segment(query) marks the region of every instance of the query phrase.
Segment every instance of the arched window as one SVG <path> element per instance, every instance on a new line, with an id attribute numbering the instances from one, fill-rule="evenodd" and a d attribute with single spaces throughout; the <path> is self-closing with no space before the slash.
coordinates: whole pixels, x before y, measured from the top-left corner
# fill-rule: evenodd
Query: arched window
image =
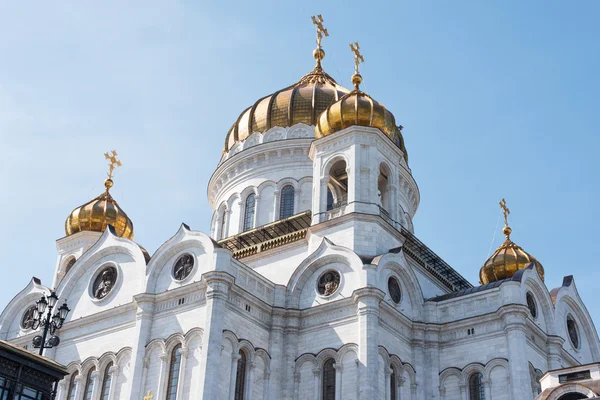
<path id="1" fill-rule="evenodd" d="M 280 219 L 287 218 L 294 214 L 294 199 L 295 191 L 292 185 L 287 185 L 281 190 L 280 203 Z"/>
<path id="2" fill-rule="evenodd" d="M 483 375 L 480 373 L 475 373 L 470 376 L 469 381 L 469 400 L 485 400 L 485 397 L 483 383 Z"/>
<path id="3" fill-rule="evenodd" d="M 87 375 L 86 379 L 84 395 L 84 400 L 91 400 L 92 398 L 93 389 L 92 378 L 92 374 L 95 370 L 91 368 Z"/>
<path id="4" fill-rule="evenodd" d="M 181 360 L 181 351 L 182 347 L 179 343 L 171 352 L 168 383 L 167 391 L 166 400 L 175 400 L 177 396 L 178 383 L 179 379 L 179 372 Z"/>
<path id="5" fill-rule="evenodd" d="M 67 274 L 75 263 L 77 258 L 73 257 L 67 262 L 65 269 L 65 274 Z"/>
<path id="6" fill-rule="evenodd" d="M 392 374 L 391 372 L 390 379 L 390 391 L 391 397 L 390 395 L 390 400 L 397 400 L 397 395 L 396 380 L 397 378 L 396 371 L 394 367 L 395 366 L 391 366 Z"/>
<path id="7" fill-rule="evenodd" d="M 237 365 L 236 379 L 235 392 L 234 400 L 243 400 L 244 398 L 245 385 L 246 373 L 246 367 L 247 359 L 244 351 L 240 350 L 239 354 L 240 358 Z"/>
<path id="8" fill-rule="evenodd" d="M 243 231 L 246 231 L 252 229 L 254 224 L 255 206 L 255 194 L 253 193 L 246 198 L 245 209 L 243 228 Z"/>
<path id="9" fill-rule="evenodd" d="M 71 378 L 69 382 L 69 385 L 67 395 L 67 400 L 73 400 L 75 399 L 76 389 L 76 385 L 75 381 L 78 374 L 79 373 L 75 372 L 71 375 Z"/>
<path id="10" fill-rule="evenodd" d="M 336 389 L 335 384 L 336 377 L 335 376 L 336 372 L 334 368 L 334 359 L 329 358 L 323 365 L 322 378 L 322 400 L 335 400 L 335 393 Z"/>
<path id="11" fill-rule="evenodd" d="M 108 400 L 109 398 L 111 383 L 112 377 L 109 371 L 113 364 L 111 361 L 106 367 L 104 371 L 103 381 L 102 385 L 102 389 L 100 399 L 103 400 Z"/>
<path id="12" fill-rule="evenodd" d="M 226 222 L 227 210 L 228 209 L 224 208 L 221 214 L 221 220 L 220 229 L 219 236 L 220 234 L 220 239 L 222 239 L 226 237 Z"/>

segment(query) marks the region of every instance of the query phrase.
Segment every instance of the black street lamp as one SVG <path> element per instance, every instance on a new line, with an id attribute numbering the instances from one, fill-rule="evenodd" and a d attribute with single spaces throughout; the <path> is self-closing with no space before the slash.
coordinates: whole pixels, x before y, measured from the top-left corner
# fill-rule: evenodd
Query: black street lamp
<path id="1" fill-rule="evenodd" d="M 42 336 L 38 335 L 33 338 L 33 344 L 34 348 L 39 348 L 39 355 L 42 355 L 45 348 L 51 348 L 58 345 L 60 342 L 59 336 L 54 335 L 56 331 L 61 328 L 67 315 L 70 310 L 67 306 L 66 301 L 52 316 L 52 310 L 55 306 L 59 298 L 53 290 L 50 296 L 43 295 L 36 303 L 36 309 L 34 313 L 34 318 L 32 328 L 35 330 L 42 326 L 43 326 L 43 331 Z M 52 336 L 47 340 L 48 333 Z M 47 309 L 47 312 L 45 316 L 44 315 Z"/>

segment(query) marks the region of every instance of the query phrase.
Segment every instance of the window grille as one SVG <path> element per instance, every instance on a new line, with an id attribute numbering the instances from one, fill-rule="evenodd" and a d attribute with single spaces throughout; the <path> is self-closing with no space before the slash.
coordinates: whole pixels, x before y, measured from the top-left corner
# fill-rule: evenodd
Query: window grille
<path id="1" fill-rule="evenodd" d="M 244 398 L 245 385 L 246 373 L 246 363 L 247 361 L 245 353 L 240 349 L 240 359 L 238 360 L 236 378 L 235 393 L 234 400 L 243 400 Z"/>
<path id="2" fill-rule="evenodd" d="M 171 352 L 168 383 L 167 391 L 166 400 L 176 400 L 177 396 L 178 383 L 179 379 L 179 373 L 181 361 L 181 353 L 182 347 L 179 343 Z"/>
<path id="3" fill-rule="evenodd" d="M 254 224 L 255 204 L 255 194 L 253 193 L 247 197 L 245 205 L 245 210 L 243 227 L 243 231 L 246 231 L 252 229 Z"/>
<path id="4" fill-rule="evenodd" d="M 322 400 L 335 400 L 335 389 L 336 391 L 335 382 L 335 378 L 336 372 L 334 368 L 334 359 L 329 359 L 323 364 L 322 381 Z"/>
<path id="5" fill-rule="evenodd" d="M 475 373 L 470 376 L 469 381 L 469 400 L 485 400 L 484 388 L 482 380 L 484 379 L 481 373 Z"/>
<path id="6" fill-rule="evenodd" d="M 88 372 L 85 385 L 84 398 L 86 400 L 91 400 L 93 391 L 92 377 L 91 376 L 94 371 L 94 369 L 92 369 Z"/>
<path id="7" fill-rule="evenodd" d="M 294 215 L 294 199 L 295 191 L 292 185 L 287 185 L 281 190 L 280 205 L 280 219 L 287 218 Z"/>
<path id="8" fill-rule="evenodd" d="M 106 367 L 104 371 L 104 374 L 102 388 L 100 399 L 103 400 L 108 400 L 109 396 L 112 378 L 111 373 L 110 375 L 109 370 L 113 365 L 112 361 Z"/>

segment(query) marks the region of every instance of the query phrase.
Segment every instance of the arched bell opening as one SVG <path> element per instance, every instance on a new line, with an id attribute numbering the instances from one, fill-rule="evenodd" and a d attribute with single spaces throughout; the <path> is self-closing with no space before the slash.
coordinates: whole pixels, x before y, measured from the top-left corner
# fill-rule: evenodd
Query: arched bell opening
<path id="1" fill-rule="evenodd" d="M 339 160 L 333 164 L 329 172 L 329 179 L 326 196 L 327 196 L 327 211 L 329 211 L 346 205 L 348 196 L 348 179 L 347 166 L 345 160 Z"/>
<path id="2" fill-rule="evenodd" d="M 378 197 L 378 205 L 388 214 L 392 213 L 391 206 L 391 197 L 390 188 L 391 172 L 389 168 L 386 164 L 382 163 L 380 165 L 378 179 L 378 189 L 377 193 Z"/>

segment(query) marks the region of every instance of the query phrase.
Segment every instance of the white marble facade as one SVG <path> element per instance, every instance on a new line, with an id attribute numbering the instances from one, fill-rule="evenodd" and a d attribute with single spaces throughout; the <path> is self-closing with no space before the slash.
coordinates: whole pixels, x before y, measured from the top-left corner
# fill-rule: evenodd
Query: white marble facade
<path id="1" fill-rule="evenodd" d="M 500 283 L 474 289 L 458 275 L 454 284 L 430 259 L 421 257 L 407 244 L 412 235 L 412 219 L 419 204 L 419 191 L 400 150 L 376 128 L 352 127 L 315 141 L 312 127 L 300 124 L 254 134 L 225 153 L 208 186 L 209 199 L 214 213 L 210 236 L 183 225 L 149 259 L 136 243 L 110 232 L 82 232 L 57 240 L 58 256 L 54 285 L 61 300 L 66 299 L 72 310 L 60 334 L 61 344 L 45 354 L 68 367 L 71 374 L 61 383 L 58 399 L 141 399 L 149 391 L 159 399 L 330 400 L 323 392 L 324 365 L 334 365 L 334 400 L 411 399 L 470 399 L 469 379 L 480 372 L 484 399 L 533 399 L 541 389 L 537 380 L 545 371 L 600 361 L 600 345 L 595 328 L 570 276 L 561 287 L 550 291 L 532 267 Z M 310 210 L 310 225 L 298 240 L 263 249 L 241 258 L 216 242 L 244 231 L 245 204 L 249 195 L 255 195 L 255 207 L 249 227 L 258 227 L 281 219 L 281 191 L 290 184 L 294 188 L 293 215 Z M 22 327 L 22 315 L 49 287 L 33 279 L 10 303 L 0 316 L 0 338 L 28 347 L 35 333 Z M 101 299 L 94 298 L 93 282 L 108 265 L 117 270 L 117 280 L 111 291 Z M 183 279 L 177 279 L 176 264 L 186 254 L 191 261 Z M 331 293 L 323 294 L 321 276 L 335 270 Z M 567 332 L 567 317 L 575 322 L 579 340 L 576 348 Z M 332 183 L 333 171 L 348 182 L 343 194 Z M 327 208 L 327 188 L 342 202 L 334 210 Z M 238 370 L 243 370 L 244 391 L 235 395 Z M 390 292 L 390 279 L 399 284 L 400 300 Z M 172 383 L 171 364 L 178 357 L 177 379 Z M 535 299 L 535 318 L 527 305 L 527 295 Z"/>

